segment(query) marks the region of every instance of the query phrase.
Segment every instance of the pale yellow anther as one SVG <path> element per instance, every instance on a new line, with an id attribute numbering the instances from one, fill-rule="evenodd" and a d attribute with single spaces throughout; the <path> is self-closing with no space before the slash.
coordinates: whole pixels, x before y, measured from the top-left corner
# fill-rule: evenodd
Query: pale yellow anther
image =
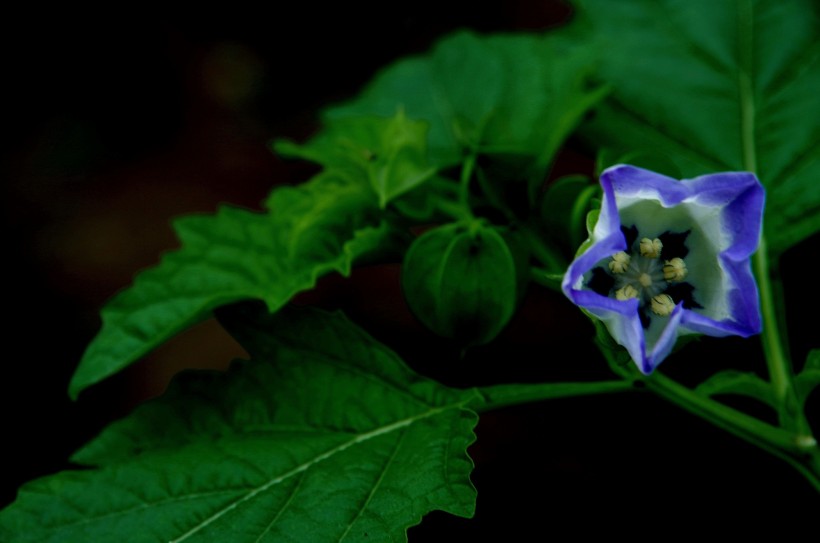
<path id="1" fill-rule="evenodd" d="M 638 292 L 636 288 L 629 284 L 628 284 L 620 289 L 616 290 L 615 295 L 617 300 L 623 301 L 638 297 Z"/>
<path id="2" fill-rule="evenodd" d="M 685 262 L 682 258 L 677 257 L 665 262 L 662 270 L 665 279 L 670 282 L 676 282 L 683 281 L 687 275 L 687 270 Z"/>
<path id="3" fill-rule="evenodd" d="M 609 268 L 612 272 L 617 274 L 624 273 L 630 264 L 631 258 L 627 253 L 622 251 L 613 255 L 612 259 L 609 263 Z"/>
<path id="4" fill-rule="evenodd" d="M 664 294 L 655 295 L 651 300 L 651 310 L 656 314 L 660 316 L 667 316 L 671 314 L 675 307 L 675 304 L 671 296 Z"/>
<path id="5" fill-rule="evenodd" d="M 640 240 L 640 254 L 647 258 L 656 258 L 660 257 L 663 245 L 660 239 L 656 238 L 651 240 L 648 238 L 644 238 Z"/>

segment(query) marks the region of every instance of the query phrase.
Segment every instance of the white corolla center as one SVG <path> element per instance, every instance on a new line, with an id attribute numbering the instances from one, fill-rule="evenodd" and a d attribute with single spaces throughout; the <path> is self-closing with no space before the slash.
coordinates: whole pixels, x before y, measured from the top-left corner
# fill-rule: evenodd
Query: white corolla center
<path id="1" fill-rule="evenodd" d="M 648 305 L 654 314 L 661 316 L 669 316 L 676 305 L 670 295 L 664 294 L 670 283 L 683 281 L 687 274 L 686 262 L 681 258 L 677 257 L 662 263 L 661 258 L 663 245 L 660 239 L 643 238 L 639 243 L 637 254 L 629 254 L 623 251 L 614 254 L 608 265 L 615 278 L 615 298 L 622 301 L 637 298 L 641 306 Z"/>

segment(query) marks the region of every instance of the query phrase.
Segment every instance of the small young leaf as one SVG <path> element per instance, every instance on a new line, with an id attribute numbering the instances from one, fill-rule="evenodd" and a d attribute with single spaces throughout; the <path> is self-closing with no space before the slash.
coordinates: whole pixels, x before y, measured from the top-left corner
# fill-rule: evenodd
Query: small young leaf
<path id="1" fill-rule="evenodd" d="M 751 397 L 777 410 L 777 403 L 774 397 L 771 385 L 753 373 L 733 370 L 725 370 L 715 374 L 694 389 L 698 393 L 707 396 L 722 394 L 733 394 Z"/>
<path id="2" fill-rule="evenodd" d="M 87 349 L 70 383 L 69 392 L 74 398 L 85 388 L 121 370 L 184 329 L 209 316 L 212 309 L 238 300 L 254 298 L 264 300 L 271 311 L 277 310 L 298 292 L 312 287 L 319 276 L 334 271 L 347 275 L 354 259 L 378 246 L 388 236 L 388 227 L 378 224 L 376 202 L 369 190 L 349 180 L 325 173 L 300 186 L 275 189 L 267 203 L 270 213 L 262 214 L 224 206 L 216 215 L 183 217 L 174 223 L 183 248 L 164 256 L 159 265 L 139 274 L 133 285 L 115 296 L 102 310 L 103 327 Z"/>
<path id="3" fill-rule="evenodd" d="M 409 191 L 390 202 L 401 215 L 418 223 L 427 224 L 442 222 L 449 216 L 442 213 L 442 207 L 446 208 L 458 199 L 459 185 L 451 180 L 435 174 L 430 180 L 426 181 L 422 189 Z"/>
<path id="4" fill-rule="evenodd" d="M 24 485 L 15 503 L 0 513 L 0 540 L 20 542 L 115 541 L 229 541 L 233 543 L 272 541 L 404 541 L 406 529 L 435 508 L 468 518 L 473 515 L 476 493 L 468 478 L 473 465 L 465 450 L 473 441 L 477 416 L 468 406 L 481 398 L 474 390 L 453 390 L 412 373 L 396 355 L 341 316 L 290 308 L 271 316 L 260 303 L 228 307 L 219 317 L 253 357 L 250 361 L 236 361 L 228 373 L 188 372 L 177 377 L 167 393 L 111 426 L 74 456 L 95 469 L 64 472 Z"/>
<path id="5" fill-rule="evenodd" d="M 814 389 L 820 386 L 820 349 L 813 349 L 809 353 L 805 364 L 801 372 L 795 378 L 795 386 L 799 400 L 804 403 Z"/>
<path id="6" fill-rule="evenodd" d="M 423 234 L 412 244 L 406 255 L 402 272 L 402 286 L 410 308 L 427 327 L 442 336 L 456 339 L 467 345 L 479 345 L 490 341 L 501 331 L 513 314 L 517 298 L 517 272 L 514 258 L 502 236 L 493 228 L 476 221 L 470 224 L 456 223 L 440 227 Z"/>
<path id="7" fill-rule="evenodd" d="M 582 242 L 585 234 L 585 220 L 591 206 L 591 198 L 600 195 L 600 188 L 586 176 L 574 175 L 560 178 L 550 185 L 544 195 L 541 207 L 541 217 L 547 229 L 561 245 L 567 254 L 571 254 Z"/>
<path id="8" fill-rule="evenodd" d="M 378 196 L 380 205 L 383 209 L 389 201 L 423 183 L 436 172 L 427 163 L 426 151 L 427 123 L 409 120 L 401 109 L 392 118 L 370 117 L 354 117 L 329 121 L 325 130 L 302 146 L 285 141 L 276 142 L 275 149 L 283 156 L 307 159 L 355 179 L 366 179 Z"/>

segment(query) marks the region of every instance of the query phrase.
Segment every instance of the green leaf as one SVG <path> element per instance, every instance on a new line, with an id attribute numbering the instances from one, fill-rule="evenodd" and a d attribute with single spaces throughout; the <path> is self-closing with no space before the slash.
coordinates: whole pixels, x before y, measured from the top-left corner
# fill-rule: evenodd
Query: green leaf
<path id="1" fill-rule="evenodd" d="M 503 237 L 493 228 L 476 221 L 470 224 L 454 223 L 428 231 L 415 240 L 406 255 L 402 272 L 402 286 L 410 308 L 427 327 L 442 336 L 456 339 L 466 345 L 478 345 L 491 341 L 508 322 L 515 310 L 517 297 L 517 273 L 515 259 Z"/>
<path id="2" fill-rule="evenodd" d="M 755 170 L 768 192 L 764 229 L 770 249 L 780 252 L 820 230 L 820 105 L 820 25 L 817 1 L 738 0 L 733 2 L 652 0 L 614 2 L 607 0 L 576 0 L 585 23 L 572 30 L 584 45 L 594 42 L 601 51 L 600 75 L 614 90 L 582 132 L 594 143 L 624 153 L 632 151 L 660 155 L 674 162 L 677 171 L 663 172 L 674 176 L 679 172 L 688 177 L 724 170 Z"/>
<path id="3" fill-rule="evenodd" d="M 733 370 L 727 370 L 716 373 L 695 388 L 695 392 L 707 396 L 722 394 L 732 394 L 750 397 L 762 402 L 776 410 L 778 404 L 774 397 L 771 385 L 753 373 Z"/>
<path id="4" fill-rule="evenodd" d="M 804 403 L 814 389 L 820 386 L 820 349 L 813 349 L 809 353 L 805 364 L 801 372 L 795 378 L 795 386 L 798 397 L 801 403 Z"/>
<path id="5" fill-rule="evenodd" d="M 370 117 L 358 117 L 330 120 L 325 130 L 304 145 L 299 145 L 286 141 L 275 142 L 275 150 L 284 156 L 307 159 L 356 179 L 366 179 L 378 196 L 380 205 L 383 209 L 389 201 L 423 183 L 435 173 L 435 169 L 427 164 L 426 147 L 427 123 L 409 120 L 400 108 L 392 118 Z"/>
<path id="6" fill-rule="evenodd" d="M 431 179 L 425 182 L 421 190 L 414 190 L 404 194 L 392 201 L 392 204 L 401 215 L 417 223 L 426 224 L 445 222 L 450 216 L 442 211 L 449 210 L 459 196 L 459 186 L 451 180 L 435 174 Z"/>
<path id="7" fill-rule="evenodd" d="M 600 202 L 593 202 L 594 208 L 587 212 L 585 219 L 585 227 L 587 234 L 587 238 L 579 245 L 575 255 L 576 258 L 587 250 L 592 244 L 592 236 L 600 214 Z"/>
<path id="8" fill-rule="evenodd" d="M 131 286 L 114 297 L 102 310 L 103 327 L 87 349 L 70 383 L 69 392 L 74 398 L 85 388 L 121 370 L 184 329 L 209 316 L 212 309 L 238 300 L 256 298 L 266 302 L 270 311 L 276 311 L 296 293 L 312 287 L 319 276 L 334 271 L 347 276 L 354 259 L 376 249 L 389 234 L 389 227 L 378 224 L 376 202 L 369 190 L 348 180 L 324 174 L 301 186 L 275 189 L 267 202 L 270 213 L 262 214 L 225 206 L 212 216 L 192 216 L 178 219 L 174 225 L 182 244 L 182 248 L 164 256 L 158 266 L 140 273 Z"/>
<path id="9" fill-rule="evenodd" d="M 476 493 L 468 478 L 473 465 L 465 450 L 475 439 L 473 432 L 478 417 L 468 406 L 481 398 L 475 390 L 453 390 L 415 374 L 393 353 L 341 316 L 305 309 L 288 309 L 271 316 L 260 303 L 226 307 L 223 322 L 252 356 L 250 361 L 236 361 L 228 372 L 189 372 L 179 375 L 164 396 L 137 409 L 131 416 L 114 424 L 74 456 L 77 461 L 97 467 L 86 471 L 67 471 L 24 485 L 16 502 L 0 514 L 0 540 L 20 542 L 111 541 L 229 541 L 233 543 L 272 541 L 404 541 L 406 529 L 434 508 L 467 517 L 473 516 Z"/>
<path id="10" fill-rule="evenodd" d="M 541 217 L 548 231 L 562 247 L 567 254 L 571 254 L 582 243 L 585 233 L 585 223 L 587 214 L 590 210 L 592 197 L 600 196 L 600 190 L 597 184 L 592 183 L 586 176 L 573 175 L 559 178 L 546 189 L 541 206 Z"/>
<path id="11" fill-rule="evenodd" d="M 586 78 L 592 63 L 589 52 L 578 48 L 566 51 L 559 44 L 541 36 L 521 35 L 502 35 L 482 37 L 466 32 L 461 32 L 442 40 L 429 55 L 402 60 L 381 72 L 357 99 L 325 111 L 328 120 L 354 116 L 371 115 L 389 116 L 395 113 L 397 107 L 403 107 L 411 118 L 426 120 L 430 124 L 429 145 L 431 161 L 435 166 L 450 166 L 460 163 L 465 151 L 485 153 L 520 154 L 533 156 L 541 167 L 546 167 L 558 147 L 576 125 L 582 115 L 604 95 L 603 89 L 587 89 Z"/>
<path id="12" fill-rule="evenodd" d="M 674 178 L 679 179 L 683 177 L 676 164 L 667 156 L 645 151 L 617 152 L 611 149 L 605 147 L 599 149 L 596 157 L 595 172 L 597 178 L 603 171 L 609 167 L 620 164 L 628 164 L 658 172 L 663 172 L 667 175 Z"/>

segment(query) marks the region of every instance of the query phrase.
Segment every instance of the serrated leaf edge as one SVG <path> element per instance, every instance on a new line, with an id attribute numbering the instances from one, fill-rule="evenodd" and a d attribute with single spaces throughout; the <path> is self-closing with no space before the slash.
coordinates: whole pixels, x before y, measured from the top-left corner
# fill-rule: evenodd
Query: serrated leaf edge
<path id="1" fill-rule="evenodd" d="M 315 465 L 351 447 L 375 438 L 407 427 L 419 421 L 453 409 L 470 411 L 467 406 L 475 400 L 480 399 L 476 392 L 473 397 L 454 403 L 434 408 L 422 413 L 403 419 L 356 436 L 345 442 L 338 445 L 281 475 L 276 476 L 264 484 L 256 487 L 196 525 L 180 536 L 168 542 L 170 543 L 181 543 L 249 500 L 272 487 L 294 476 L 306 471 Z M 354 524 L 355 518 L 348 528 Z"/>

